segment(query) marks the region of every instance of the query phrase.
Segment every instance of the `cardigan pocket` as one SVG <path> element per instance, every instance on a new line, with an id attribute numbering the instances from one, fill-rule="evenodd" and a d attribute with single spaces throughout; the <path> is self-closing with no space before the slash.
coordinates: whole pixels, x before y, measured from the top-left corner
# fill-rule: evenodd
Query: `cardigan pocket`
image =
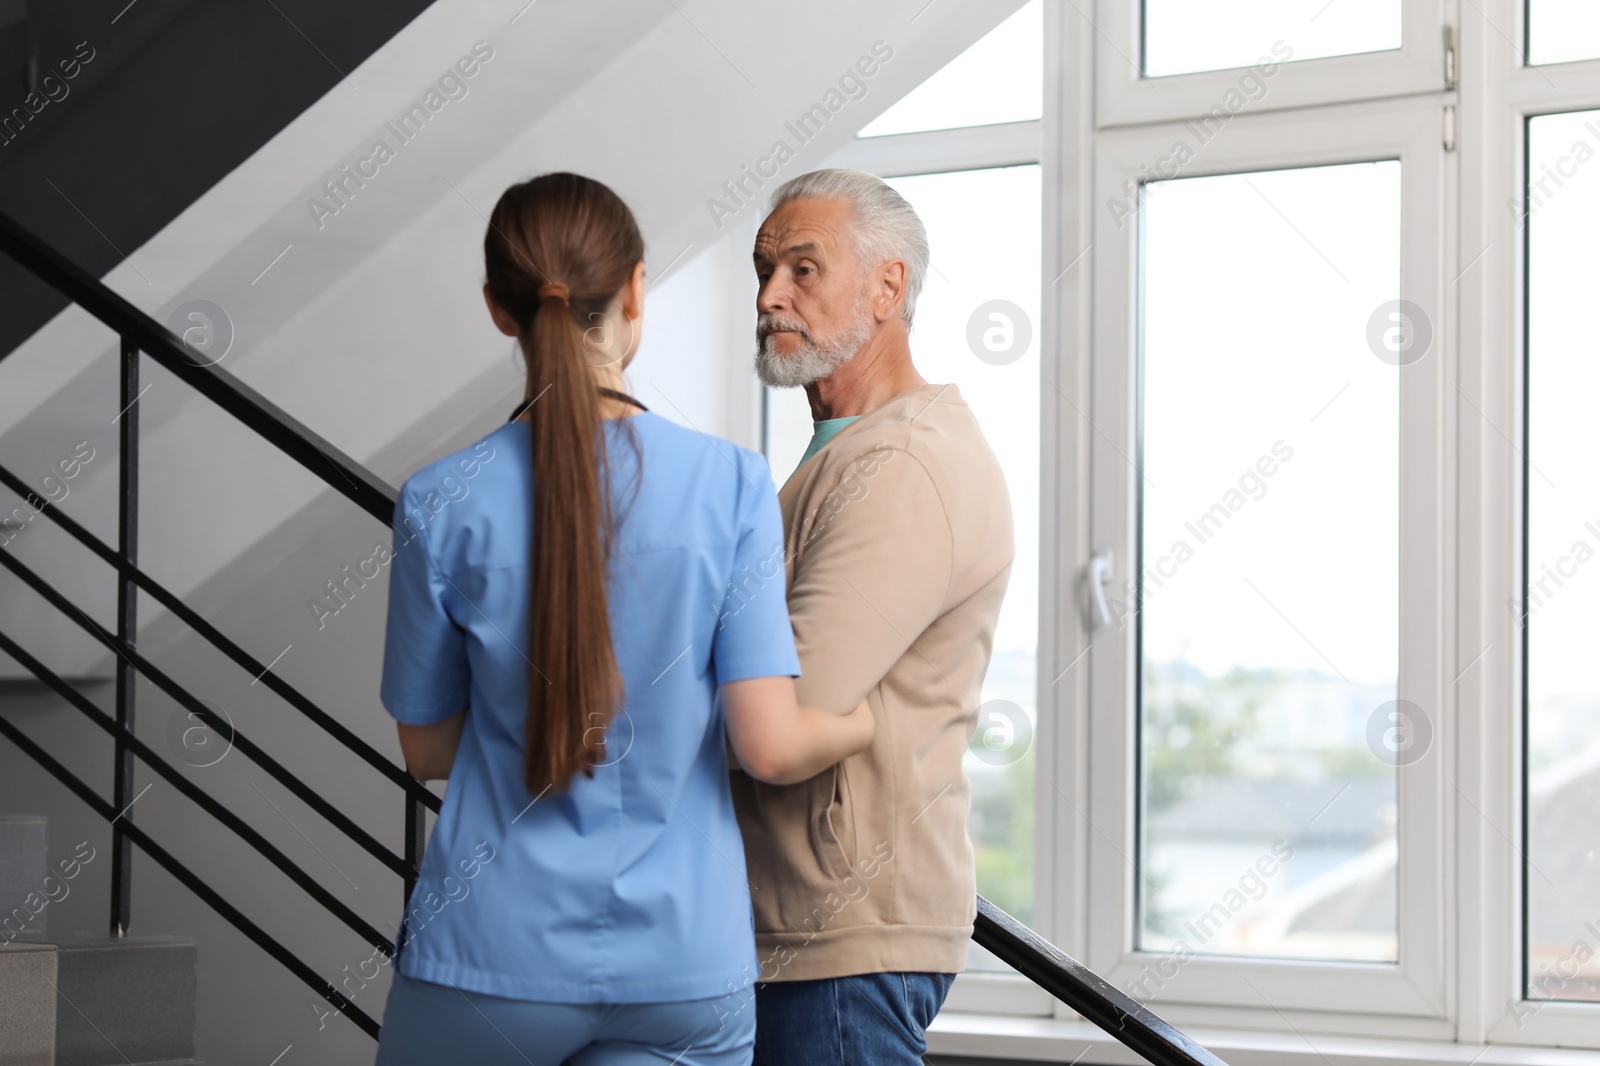
<path id="1" fill-rule="evenodd" d="M 848 778 L 842 762 L 812 778 L 811 811 L 810 823 L 813 849 L 823 872 L 833 880 L 841 880 L 853 873 L 857 841 Z"/>

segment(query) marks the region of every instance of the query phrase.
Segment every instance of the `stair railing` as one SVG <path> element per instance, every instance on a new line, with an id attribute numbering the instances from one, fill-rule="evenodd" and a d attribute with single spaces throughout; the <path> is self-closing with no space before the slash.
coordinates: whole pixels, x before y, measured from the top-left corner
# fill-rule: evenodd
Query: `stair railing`
<path id="1" fill-rule="evenodd" d="M 201 616 L 138 565 L 140 353 L 178 377 L 387 527 L 398 495 L 394 489 L 227 371 L 212 365 L 145 314 L 5 214 L 0 214 L 0 249 L 120 336 L 118 542 L 111 546 L 57 508 L 41 504 L 37 510 L 115 570 L 117 582 L 116 625 L 105 628 L 9 551 L 0 551 L 0 564 L 116 656 L 114 713 L 106 713 L 7 634 L 0 632 L 0 648 L 111 737 L 114 747 L 112 794 L 107 801 L 7 719 L 0 718 L 0 732 L 112 824 L 110 934 L 121 938 L 129 928 L 132 914 L 131 849 L 135 845 L 368 1034 L 377 1036 L 379 1024 L 136 825 L 132 813 L 136 759 L 262 855 L 320 905 L 373 947 L 392 955 L 392 938 L 364 920 L 252 827 L 135 736 L 136 682 L 141 676 L 206 725 L 355 844 L 404 880 L 407 899 L 416 883 L 421 859 L 426 810 L 440 810 L 438 797 Z M 139 651 L 136 640 L 137 599 L 141 592 L 185 623 L 196 634 L 347 749 L 401 793 L 405 821 L 403 854 L 396 854 Z M 37 494 L 0 462 L 0 483 L 27 500 Z"/>
<path id="2" fill-rule="evenodd" d="M 391 955 L 392 940 L 335 897 L 256 830 L 180 772 L 134 734 L 136 679 L 143 677 L 205 723 L 344 835 L 404 880 L 408 900 L 416 883 L 422 854 L 425 810 L 440 810 L 439 798 L 189 607 L 137 565 L 140 355 L 148 356 L 384 525 L 391 526 L 397 491 L 230 373 L 191 350 L 169 331 L 8 216 L 0 212 L 0 249 L 120 336 L 119 497 L 117 545 L 110 546 L 57 508 L 42 505 L 38 510 L 117 572 L 116 626 L 110 630 L 96 622 L 51 583 L 7 551 L 0 551 L 0 563 L 116 656 L 114 713 L 109 714 L 2 631 L 0 649 L 114 739 L 112 799 L 107 800 L 13 723 L 0 716 L 0 733 L 112 825 L 110 931 L 117 938 L 127 933 L 132 915 L 131 848 L 136 846 L 244 935 L 372 1037 L 379 1035 L 379 1023 L 136 825 L 131 814 L 136 759 L 282 871 L 312 899 L 375 948 Z M 138 651 L 135 632 L 137 598 L 141 591 L 398 788 L 404 805 L 404 855 L 395 854 Z M 1221 1060 L 980 895 L 973 940 L 1156 1066 L 1227 1066 Z M 0 483 L 26 499 L 35 494 L 0 462 Z"/>

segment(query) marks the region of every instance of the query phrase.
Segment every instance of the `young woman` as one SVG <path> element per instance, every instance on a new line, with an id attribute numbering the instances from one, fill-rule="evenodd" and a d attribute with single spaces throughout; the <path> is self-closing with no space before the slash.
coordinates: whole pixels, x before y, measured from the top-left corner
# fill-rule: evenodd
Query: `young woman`
<path id="1" fill-rule="evenodd" d="M 396 719 L 407 767 L 417 778 L 450 780 L 401 929 L 377 1061 L 383 1066 L 417 1063 L 612 1063 L 745 1064 L 752 1055 L 756 963 L 749 892 L 783 892 L 783 885 L 749 885 L 729 791 L 727 747 L 752 776 L 779 784 L 804 780 L 871 743 L 874 722 L 865 703 L 844 714 L 796 705 L 792 678 L 800 671 L 786 609 L 782 531 L 772 480 L 761 456 L 659 418 L 623 391 L 621 374 L 638 348 L 644 301 L 643 243 L 631 211 L 606 185 L 560 172 L 510 187 L 497 204 L 485 236 L 486 304 L 497 327 L 518 339 L 527 364 L 526 393 L 514 419 L 470 448 L 425 467 L 405 484 L 397 510 L 381 700 Z"/>

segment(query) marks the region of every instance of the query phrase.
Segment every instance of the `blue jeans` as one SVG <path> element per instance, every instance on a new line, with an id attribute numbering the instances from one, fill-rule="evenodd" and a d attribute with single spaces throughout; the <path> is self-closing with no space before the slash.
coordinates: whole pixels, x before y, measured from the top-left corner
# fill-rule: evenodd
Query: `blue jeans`
<path id="1" fill-rule="evenodd" d="M 944 973 L 890 972 L 826 979 L 766 983 L 756 985 L 756 1066 L 921 1066 L 926 1049 L 925 1032 L 942 1006 L 954 975 Z"/>
<path id="2" fill-rule="evenodd" d="M 502 998 L 411 979 L 396 971 L 384 1014 L 377 1066 L 444 1066 L 455 1063 L 494 1066 L 743 1066 L 750 1061 L 754 1011 L 748 1008 L 749 990 L 714 999 L 659 1003 L 596 1005 L 531 1002 Z"/>

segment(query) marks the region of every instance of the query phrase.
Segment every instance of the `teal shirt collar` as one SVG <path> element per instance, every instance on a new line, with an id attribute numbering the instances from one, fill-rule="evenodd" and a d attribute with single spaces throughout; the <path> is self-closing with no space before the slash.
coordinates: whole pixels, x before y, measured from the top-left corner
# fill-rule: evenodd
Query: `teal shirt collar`
<path id="1" fill-rule="evenodd" d="M 857 415 L 823 420 L 814 423 L 814 433 L 808 446 L 800 460 L 800 466 L 808 461 L 844 428 L 862 416 Z"/>

